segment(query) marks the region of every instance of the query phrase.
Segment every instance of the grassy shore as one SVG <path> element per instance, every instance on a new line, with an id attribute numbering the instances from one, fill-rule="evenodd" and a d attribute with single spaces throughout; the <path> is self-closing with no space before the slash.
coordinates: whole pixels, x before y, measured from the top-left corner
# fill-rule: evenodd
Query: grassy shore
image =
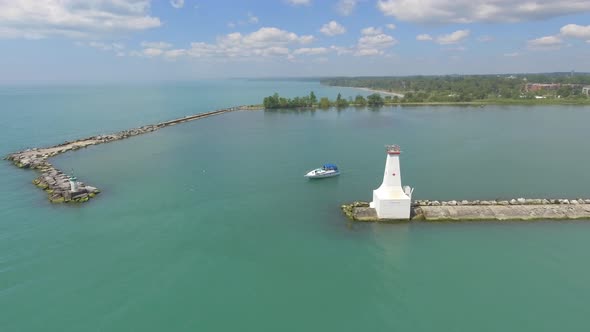
<path id="1" fill-rule="evenodd" d="M 546 105 L 578 105 L 582 106 L 586 105 L 590 105 L 590 98 L 588 99 L 569 100 L 549 99 L 542 100 L 534 99 L 536 100 L 526 99 L 489 99 L 465 102 L 399 102 L 395 103 L 391 102 L 387 102 L 382 106 L 474 106 L 497 105 L 504 105 L 508 106 L 515 105 L 529 105 L 533 106 Z M 380 106 L 371 106 L 351 103 L 348 107 L 382 107 Z M 248 109 L 255 110 L 264 109 L 264 105 L 253 105 Z M 317 105 L 310 107 L 303 107 L 300 109 L 316 109 L 321 108 Z M 335 108 L 335 106 L 331 106 L 330 108 Z"/>

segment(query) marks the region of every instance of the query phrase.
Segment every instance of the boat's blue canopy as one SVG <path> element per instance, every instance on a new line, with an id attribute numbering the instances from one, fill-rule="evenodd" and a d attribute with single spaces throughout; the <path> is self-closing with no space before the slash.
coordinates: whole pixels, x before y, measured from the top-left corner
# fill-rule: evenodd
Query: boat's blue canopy
<path id="1" fill-rule="evenodd" d="M 331 170 L 338 170 L 338 168 L 335 164 L 327 163 L 329 164 L 324 164 L 323 167 L 324 169 Z"/>

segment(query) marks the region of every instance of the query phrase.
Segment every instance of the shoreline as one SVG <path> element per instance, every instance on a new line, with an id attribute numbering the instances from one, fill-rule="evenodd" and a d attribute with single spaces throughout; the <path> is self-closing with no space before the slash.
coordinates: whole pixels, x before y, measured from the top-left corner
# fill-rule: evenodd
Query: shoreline
<path id="1" fill-rule="evenodd" d="M 515 105 L 582 105 L 580 106 L 590 105 L 590 98 L 582 99 L 545 99 L 547 98 L 539 99 L 522 99 L 487 99 L 468 101 L 440 101 L 408 102 L 386 103 L 385 106 L 392 105 L 508 105 L 506 106 Z M 393 92 L 381 90 L 362 87 L 341 86 L 333 85 L 329 85 L 321 84 L 330 87 L 348 88 L 370 92 L 377 93 L 388 96 L 403 98 L 404 94 L 397 92 Z"/>
<path id="2" fill-rule="evenodd" d="M 404 98 L 404 94 L 399 93 L 395 92 L 386 91 L 368 88 L 358 87 L 346 87 L 347 88 L 351 88 L 364 91 L 382 94 L 385 95 L 394 97 L 396 96 L 400 98 Z M 335 87 L 343 87 L 345 86 L 332 86 Z"/>

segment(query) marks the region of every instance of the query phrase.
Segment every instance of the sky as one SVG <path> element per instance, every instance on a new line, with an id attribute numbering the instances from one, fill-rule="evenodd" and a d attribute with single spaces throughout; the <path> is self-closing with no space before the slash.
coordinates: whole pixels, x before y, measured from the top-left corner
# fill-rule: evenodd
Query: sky
<path id="1" fill-rule="evenodd" d="M 0 0 L 0 82 L 149 81 L 244 77 L 379 76 L 458 74 L 487 74 L 566 71 L 590 72 L 590 0 L 241 0 Z"/>

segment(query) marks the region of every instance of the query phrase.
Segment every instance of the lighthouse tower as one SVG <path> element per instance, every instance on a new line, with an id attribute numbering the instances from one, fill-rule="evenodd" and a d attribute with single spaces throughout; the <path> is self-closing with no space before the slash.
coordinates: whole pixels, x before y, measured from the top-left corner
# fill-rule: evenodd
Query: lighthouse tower
<path id="1" fill-rule="evenodd" d="M 378 217 L 382 219 L 401 219 L 406 220 L 410 219 L 411 203 L 411 196 L 414 189 L 407 186 L 402 187 L 401 182 L 401 175 L 399 158 L 401 151 L 399 145 L 387 145 L 386 148 L 387 153 L 385 169 L 382 183 L 380 187 L 373 191 L 373 200 L 369 206 L 375 209 Z"/>
<path id="2" fill-rule="evenodd" d="M 77 192 L 78 190 L 78 185 L 77 178 L 72 174 L 69 178 L 70 187 L 70 191 L 73 192 Z"/>

